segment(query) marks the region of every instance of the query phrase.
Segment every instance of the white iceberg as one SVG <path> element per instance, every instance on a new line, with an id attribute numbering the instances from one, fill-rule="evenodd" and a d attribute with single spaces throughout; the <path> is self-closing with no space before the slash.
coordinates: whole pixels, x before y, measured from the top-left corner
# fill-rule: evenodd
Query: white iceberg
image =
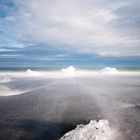
<path id="1" fill-rule="evenodd" d="M 89 124 L 85 125 L 82 124 L 77 126 L 75 129 L 67 133 L 62 137 L 61 136 L 60 140 L 109 140 L 111 136 L 111 130 L 109 124 L 110 123 L 106 120 L 101 120 L 98 122 L 95 120 L 91 120 Z"/>
<path id="2" fill-rule="evenodd" d="M 32 76 L 30 77 L 35 76 L 43 76 L 44 74 L 44 72 L 36 71 L 30 70 L 32 69 L 28 69 L 26 70 L 27 76 Z"/>
<path id="3" fill-rule="evenodd" d="M 114 68 L 108 67 L 106 67 L 102 69 L 98 72 L 100 73 L 107 74 L 118 74 L 119 72 L 116 68 L 112 67 Z"/>
<path id="4" fill-rule="evenodd" d="M 66 74 L 74 74 L 76 70 L 77 69 L 72 66 L 68 66 L 70 67 L 64 68 L 63 67 L 62 72 Z"/>
<path id="5" fill-rule="evenodd" d="M 26 69 L 28 70 L 26 72 L 30 75 L 34 75 L 32 76 L 39 75 L 39 73 L 30 69 Z"/>
<path id="6" fill-rule="evenodd" d="M 30 70 L 32 69 L 27 69 L 27 71 L 25 72 L 30 73 L 35 73 L 35 71 Z"/>
<path id="7" fill-rule="evenodd" d="M 11 77 L 7 74 L 3 73 L 0 73 L 0 83 L 6 83 L 11 81 Z"/>

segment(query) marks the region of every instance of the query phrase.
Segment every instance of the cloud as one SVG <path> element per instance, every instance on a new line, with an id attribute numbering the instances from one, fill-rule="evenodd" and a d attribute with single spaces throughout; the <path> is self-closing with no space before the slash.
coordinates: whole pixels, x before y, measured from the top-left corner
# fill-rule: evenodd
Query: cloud
<path id="1" fill-rule="evenodd" d="M 21 56 L 23 55 L 17 54 L 0 54 L 0 58 L 16 58 Z"/>
<path id="2" fill-rule="evenodd" d="M 1 48 L 0 47 L 0 52 L 7 52 L 18 51 L 18 50 L 11 49 Z"/>
<path id="3" fill-rule="evenodd" d="M 92 0 L 71 0 L 73 1 L 65 0 L 28 0 L 23 0 L 25 1 L 17 0 L 12 1 L 18 10 L 14 14 L 6 16 L 3 20 L 7 23 L 12 27 L 11 30 L 17 37 L 21 41 L 25 43 L 42 44 L 48 44 L 57 45 L 59 49 L 67 49 L 71 51 L 76 51 L 82 53 L 87 53 L 99 55 L 104 56 L 113 56 L 117 57 L 122 56 L 140 56 L 140 46 L 139 48 L 140 41 L 139 37 L 140 32 L 139 28 L 140 22 L 138 21 L 139 17 L 140 9 L 137 5 L 139 2 L 135 0 L 133 4 L 130 0 L 120 1 L 121 0 L 116 1 Z"/>

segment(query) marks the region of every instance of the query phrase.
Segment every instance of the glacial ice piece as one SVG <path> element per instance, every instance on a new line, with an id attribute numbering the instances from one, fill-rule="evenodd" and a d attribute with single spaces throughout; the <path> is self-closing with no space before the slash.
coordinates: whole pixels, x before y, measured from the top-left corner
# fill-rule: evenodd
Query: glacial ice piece
<path id="1" fill-rule="evenodd" d="M 106 67 L 102 69 L 98 72 L 100 73 L 107 74 L 118 74 L 118 70 L 117 69 L 113 67 L 114 68 L 108 67 Z"/>
<path id="2" fill-rule="evenodd" d="M 28 76 L 41 76 L 41 73 L 40 73 L 36 71 L 30 70 L 32 69 L 27 69 L 26 74 L 27 72 Z"/>
<path id="3" fill-rule="evenodd" d="M 70 66 L 61 70 L 63 71 L 61 72 L 68 74 L 74 74 L 76 70 L 77 69 L 72 66 Z"/>
<path id="4" fill-rule="evenodd" d="M 110 136 L 111 132 L 110 125 L 109 127 L 109 122 L 106 120 L 101 120 L 98 122 L 95 120 L 91 120 L 89 124 L 85 125 L 82 124 L 77 126 L 75 129 L 67 133 L 62 137 L 58 140 L 108 140 Z"/>
<path id="5" fill-rule="evenodd" d="M 27 69 L 26 73 L 27 72 L 28 74 L 32 74 L 35 75 L 39 73 L 35 71 L 30 70 L 32 69 Z"/>
<path id="6" fill-rule="evenodd" d="M 43 74 L 43 73 L 38 71 L 34 71 L 30 69 L 27 69 L 26 72 L 28 75 L 29 76 L 42 76 Z"/>
<path id="7" fill-rule="evenodd" d="M 30 69 L 26 69 L 28 70 L 25 72 L 29 73 L 33 73 L 35 72 Z"/>

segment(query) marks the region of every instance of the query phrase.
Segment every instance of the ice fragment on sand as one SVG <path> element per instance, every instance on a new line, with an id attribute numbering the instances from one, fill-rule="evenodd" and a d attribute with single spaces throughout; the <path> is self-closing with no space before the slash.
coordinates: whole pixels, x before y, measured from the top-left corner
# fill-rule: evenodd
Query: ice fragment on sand
<path id="1" fill-rule="evenodd" d="M 82 124 L 77 126 L 75 129 L 67 133 L 62 137 L 61 136 L 60 140 L 108 140 L 109 137 L 111 133 L 111 128 L 110 130 L 109 122 L 106 120 L 101 120 L 98 122 L 94 120 L 91 120 L 89 124 L 85 125 Z"/>

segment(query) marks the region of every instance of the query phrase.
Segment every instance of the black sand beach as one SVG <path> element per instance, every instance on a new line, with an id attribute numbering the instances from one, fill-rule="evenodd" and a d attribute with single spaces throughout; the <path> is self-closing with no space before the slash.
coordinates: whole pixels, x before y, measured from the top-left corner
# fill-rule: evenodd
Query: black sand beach
<path id="1" fill-rule="evenodd" d="M 58 139 L 67 132 L 75 128 L 79 124 L 83 123 L 85 124 L 89 122 L 89 120 L 94 120 L 107 119 L 109 122 L 112 129 L 116 130 L 117 140 L 140 140 L 140 74 L 128 74 L 120 75 L 94 75 L 82 77 L 60 77 L 54 78 L 48 77 L 41 76 L 43 77 L 15 77 L 11 82 L 0 84 L 8 87 L 12 90 L 18 90 L 25 92 L 22 94 L 10 96 L 0 96 L 0 140 L 56 140 Z"/>

